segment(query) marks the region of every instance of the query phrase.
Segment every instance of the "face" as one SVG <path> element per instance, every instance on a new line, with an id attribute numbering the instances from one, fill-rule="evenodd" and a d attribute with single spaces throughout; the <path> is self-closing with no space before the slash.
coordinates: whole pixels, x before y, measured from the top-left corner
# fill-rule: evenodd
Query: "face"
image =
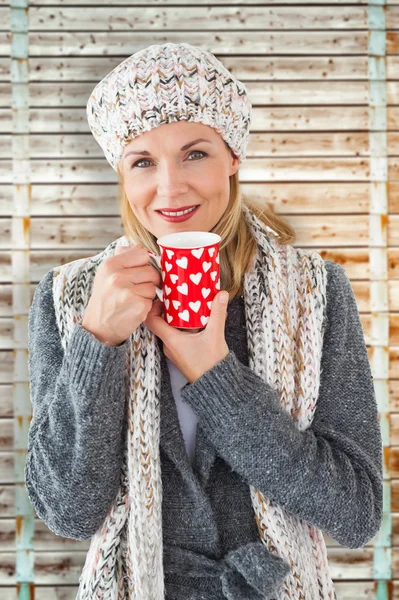
<path id="1" fill-rule="evenodd" d="M 223 139 L 215 129 L 201 123 L 179 121 L 174 123 L 163 124 L 142 134 L 125 146 L 119 166 L 123 179 L 125 192 L 132 210 L 141 224 L 157 238 L 170 233 L 185 231 L 209 231 L 217 224 L 227 207 L 230 193 L 229 178 L 238 170 L 239 160 L 225 144 Z M 199 206 L 187 220 L 179 222 L 169 222 L 159 213 L 159 209 L 184 209 L 195 205 Z M 203 141 L 192 143 L 200 137 Z"/>

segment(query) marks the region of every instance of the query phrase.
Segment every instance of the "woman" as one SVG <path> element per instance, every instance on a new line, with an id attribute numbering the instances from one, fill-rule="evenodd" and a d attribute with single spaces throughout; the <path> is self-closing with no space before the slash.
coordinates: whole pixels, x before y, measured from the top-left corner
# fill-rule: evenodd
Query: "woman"
<path id="1" fill-rule="evenodd" d="M 244 160 L 252 110 L 244 87 L 213 55 L 191 45 L 170 43 L 149 47 L 129 57 L 97 85 L 88 102 L 89 125 L 111 166 L 118 172 L 121 189 L 121 212 L 125 233 L 97 255 L 54 268 L 38 283 L 29 316 L 29 363 L 33 412 L 25 474 L 28 495 L 39 517 L 59 536 L 92 540 L 80 581 L 77 599 L 120 598 L 143 600 L 180 599 L 336 599 L 322 531 L 350 549 L 364 546 L 381 527 L 383 490 L 382 445 L 373 381 L 355 298 L 344 268 L 314 252 L 292 248 L 293 230 L 270 210 L 264 215 L 239 193 L 238 166 Z M 153 298 L 161 277 L 146 252 L 160 252 L 155 239 L 169 232 L 209 230 L 220 234 L 221 292 L 215 295 L 207 328 L 193 334 L 170 327 L 161 317 L 161 303 Z M 186 222 L 170 224 L 156 211 L 195 205 L 199 207 Z M 217 301 L 228 290 L 229 308 Z"/>

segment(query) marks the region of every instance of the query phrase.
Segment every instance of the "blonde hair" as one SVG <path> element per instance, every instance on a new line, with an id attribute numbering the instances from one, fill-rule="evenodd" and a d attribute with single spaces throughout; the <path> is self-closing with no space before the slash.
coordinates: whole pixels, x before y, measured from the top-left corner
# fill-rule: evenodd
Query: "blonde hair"
<path id="1" fill-rule="evenodd" d="M 240 188 L 238 170 L 230 178 L 230 193 L 229 202 L 226 210 L 218 222 L 210 231 L 221 236 L 220 249 L 220 288 L 229 292 L 229 302 L 236 296 L 243 294 L 243 279 L 244 273 L 251 268 L 257 245 L 256 241 L 252 236 L 242 212 L 242 202 L 249 207 L 261 221 L 276 231 L 280 237 L 276 238 L 279 244 L 291 244 L 295 239 L 295 231 L 285 220 L 276 213 L 270 203 L 262 208 L 248 198 L 242 195 Z M 141 243 L 145 249 L 150 250 L 159 255 L 160 249 L 156 242 L 157 238 L 141 224 L 132 210 L 124 189 L 123 176 L 118 166 L 117 170 L 119 182 L 118 187 L 118 192 L 120 204 L 120 212 L 125 234 L 130 241 L 136 244 Z M 230 152 L 229 146 L 225 143 Z"/>

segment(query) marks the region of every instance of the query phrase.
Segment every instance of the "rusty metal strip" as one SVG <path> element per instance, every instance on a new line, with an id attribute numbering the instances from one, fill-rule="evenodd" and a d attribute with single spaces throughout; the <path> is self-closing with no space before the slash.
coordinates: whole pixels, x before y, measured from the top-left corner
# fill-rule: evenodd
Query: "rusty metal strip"
<path id="1" fill-rule="evenodd" d="M 368 70 L 369 92 L 369 134 L 370 180 L 369 243 L 370 275 L 371 343 L 372 350 L 370 359 L 379 413 L 383 445 L 384 467 L 384 496 L 383 525 L 374 540 L 373 570 L 375 585 L 375 600 L 388 600 L 390 584 L 392 577 L 392 525 L 391 502 L 391 479 L 389 467 L 390 434 L 389 407 L 389 324 L 387 232 L 388 212 L 387 184 L 388 176 L 386 63 L 386 37 L 385 0 L 372 0 L 368 5 Z"/>
<path id="2" fill-rule="evenodd" d="M 29 500 L 24 483 L 24 470 L 26 458 L 29 424 L 31 419 L 31 407 L 29 389 L 28 362 L 28 317 L 30 305 L 30 262 L 29 258 L 30 238 L 30 205 L 31 189 L 29 147 L 29 76 L 28 53 L 28 0 L 10 0 L 10 19 L 11 41 L 10 47 L 12 103 L 12 136 L 13 196 L 11 254 L 12 258 L 12 277 L 14 328 L 13 346 L 14 350 L 13 396 L 14 418 L 14 465 L 16 532 L 15 538 L 16 550 L 16 597 L 20 600 L 28 600 L 34 597 L 34 563 L 33 540 L 35 517 L 35 512 Z"/>

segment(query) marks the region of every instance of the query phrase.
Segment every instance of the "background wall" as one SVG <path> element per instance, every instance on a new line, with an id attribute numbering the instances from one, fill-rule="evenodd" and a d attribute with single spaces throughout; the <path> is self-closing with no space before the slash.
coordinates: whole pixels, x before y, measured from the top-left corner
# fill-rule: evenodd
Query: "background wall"
<path id="1" fill-rule="evenodd" d="M 344 265 L 355 292 L 375 381 L 383 437 L 385 464 L 385 511 L 383 527 L 377 537 L 362 549 L 348 550 L 326 536 L 329 558 L 339 600 L 399 598 L 399 1 L 368 3 L 362 0 L 349 4 L 342 0 L 300 4 L 296 0 L 242 3 L 233 0 L 183 1 L 148 0 L 145 6 L 132 0 L 70 0 L 54 4 L 54 0 L 0 2 L 0 519 L 0 595 L 3 600 L 18 598 L 74 600 L 89 541 L 73 541 L 54 535 L 34 513 L 23 485 L 27 438 L 31 412 L 28 371 L 28 313 L 36 284 L 51 267 L 95 254 L 124 233 L 118 213 L 116 176 L 89 132 L 84 110 L 93 86 L 126 57 L 153 43 L 186 41 L 210 50 L 247 86 L 254 111 L 246 163 L 239 169 L 243 191 L 262 205 L 269 200 L 297 231 L 296 246 L 313 248 L 324 257 Z"/>

